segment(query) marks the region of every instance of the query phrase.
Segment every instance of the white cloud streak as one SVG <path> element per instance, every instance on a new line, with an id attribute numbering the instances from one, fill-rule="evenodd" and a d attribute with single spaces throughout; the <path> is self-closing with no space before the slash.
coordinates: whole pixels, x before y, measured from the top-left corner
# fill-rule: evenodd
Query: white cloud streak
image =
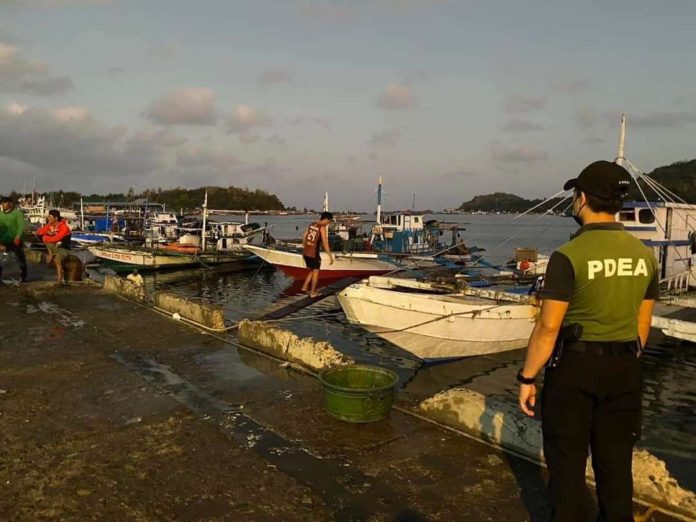
<path id="1" fill-rule="evenodd" d="M 384 109 L 398 111 L 411 110 L 417 107 L 418 103 L 417 97 L 410 86 L 404 84 L 390 83 L 385 89 L 379 97 L 377 102 L 378 106 Z"/>
<path id="2" fill-rule="evenodd" d="M 511 164 L 529 164 L 548 160 L 548 154 L 546 151 L 523 146 L 512 146 L 496 142 L 490 143 L 490 150 L 492 159 L 497 162 Z"/>
<path id="3" fill-rule="evenodd" d="M 51 74 L 50 69 L 45 63 L 24 58 L 19 47 L 0 42 L 0 92 L 13 92 L 38 96 L 48 96 L 64 94 L 74 88 L 73 81 L 69 76 L 55 76 Z"/>
<path id="4" fill-rule="evenodd" d="M 215 107 L 215 95 L 213 91 L 207 88 L 191 87 L 183 87 L 164 95 L 153 102 L 143 114 L 144 117 L 159 125 L 213 125 L 217 119 Z"/>

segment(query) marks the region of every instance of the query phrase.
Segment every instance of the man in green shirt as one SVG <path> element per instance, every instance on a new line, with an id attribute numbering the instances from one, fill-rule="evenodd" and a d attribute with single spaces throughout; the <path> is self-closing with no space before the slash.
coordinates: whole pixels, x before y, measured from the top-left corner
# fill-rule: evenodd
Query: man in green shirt
<path id="1" fill-rule="evenodd" d="M 4 251 L 14 252 L 20 266 L 20 282 L 26 282 L 27 278 L 27 265 L 23 247 L 22 237 L 25 225 L 24 216 L 20 209 L 15 208 L 14 201 L 8 197 L 2 197 L 0 200 L 0 245 Z M 2 274 L 2 265 L 0 265 L 0 281 Z"/>
<path id="2" fill-rule="evenodd" d="M 638 358 L 649 334 L 652 312 L 659 290 L 657 263 L 651 250 L 615 221 L 615 214 L 621 209 L 630 184 L 630 175 L 616 163 L 598 161 L 585 168 L 577 178 L 567 181 L 564 189 L 574 189 L 573 214 L 582 226 L 572 239 L 552 254 L 547 268 L 541 313 L 530 339 L 525 364 L 518 374 L 520 409 L 532 416 L 536 400 L 535 377 L 547 363 L 541 402 L 545 458 L 549 469 L 549 488 L 554 522 L 587 521 L 585 470 L 590 447 L 596 482 L 600 522 L 632 521 L 632 450 L 641 433 L 641 371 Z"/>

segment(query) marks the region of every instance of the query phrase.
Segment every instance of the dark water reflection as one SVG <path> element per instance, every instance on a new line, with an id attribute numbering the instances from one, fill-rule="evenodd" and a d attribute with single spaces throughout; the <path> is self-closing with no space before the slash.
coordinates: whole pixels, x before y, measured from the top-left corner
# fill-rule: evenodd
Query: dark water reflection
<path id="1" fill-rule="evenodd" d="M 445 364 L 423 367 L 420 362 L 407 352 L 356 326 L 347 323 L 335 299 L 327 299 L 278 323 L 298 334 L 328 340 L 337 348 L 360 362 L 388 367 L 399 374 L 403 397 L 408 401 L 415 403 L 444 389 L 456 386 L 465 386 L 496 399 L 516 403 L 517 388 L 514 376 L 524 357 L 524 350 L 470 358 Z M 644 433 L 641 445 L 668 463 L 670 469 L 683 485 L 696 490 L 696 346 L 687 343 L 675 344 L 660 336 L 653 338 L 642 360 L 645 380 L 644 401 Z M 230 321 L 256 316 L 296 299 L 297 285 L 279 272 L 265 268 L 260 270 L 229 274 L 200 271 L 185 274 L 156 276 L 155 285 L 187 296 L 222 305 Z M 548 252 L 567 239 L 574 227 L 566 220 L 555 218 L 534 218 L 525 227 L 511 228 L 519 237 L 502 245 L 512 232 L 501 225 L 510 221 L 510 216 L 455 216 L 471 222 L 467 235 L 481 238 L 471 242 L 487 248 L 492 260 L 501 261 L 510 256 L 514 246 L 535 244 Z M 301 229 L 306 218 L 293 218 L 291 223 L 282 223 L 277 229 L 291 237 L 296 226 Z"/>

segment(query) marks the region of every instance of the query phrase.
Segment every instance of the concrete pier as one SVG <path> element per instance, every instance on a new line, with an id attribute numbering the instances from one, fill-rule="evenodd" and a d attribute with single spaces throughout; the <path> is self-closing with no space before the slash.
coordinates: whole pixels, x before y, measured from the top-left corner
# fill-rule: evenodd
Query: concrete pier
<path id="1" fill-rule="evenodd" d="M 497 451 L 395 412 L 388 421 L 364 427 L 338 422 L 323 412 L 318 381 L 265 359 L 91 287 L 43 289 L 39 298 L 14 289 L 0 289 L 0 409 L 4 425 L 0 435 L 4 464 L 0 471 L 0 516 L 3 520 L 48 518 L 81 519 L 87 513 L 97 518 L 174 520 L 189 519 L 278 520 L 526 520 L 529 512 L 546 513 L 540 469 Z M 82 321 L 65 327 L 54 315 L 36 308 L 41 301 Z"/>
<path id="2" fill-rule="evenodd" d="M 4 465 L 0 468 L 0 516 L 1 520 L 52 518 L 133 520 L 229 519 L 234 520 L 392 520 L 543 521 L 549 517 L 542 467 L 396 410 L 388 420 L 366 426 L 339 422 L 323 412 L 321 388 L 317 380 L 237 345 L 237 337 L 211 335 L 90 286 L 53 288 L 32 283 L 23 287 L 0 288 L 0 408 L 3 424 L 0 437 Z M 658 513 L 651 521 L 674 520 Z"/>

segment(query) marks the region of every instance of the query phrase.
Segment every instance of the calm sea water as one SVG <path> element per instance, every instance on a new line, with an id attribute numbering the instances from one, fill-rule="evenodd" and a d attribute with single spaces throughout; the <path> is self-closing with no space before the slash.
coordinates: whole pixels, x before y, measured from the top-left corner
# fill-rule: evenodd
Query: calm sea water
<path id="1" fill-rule="evenodd" d="M 327 299 L 288 318 L 280 323 L 300 335 L 329 340 L 337 348 L 361 362 L 389 367 L 399 374 L 403 397 L 414 403 L 441 390 L 455 386 L 465 386 L 500 400 L 516 403 L 516 386 L 514 376 L 524 357 L 523 350 L 488 356 L 474 357 L 454 362 L 426 367 L 408 353 L 372 334 L 347 322 L 335 299 Z M 670 343 L 661 339 L 661 344 L 649 346 L 642 360 L 645 378 L 644 401 L 644 433 L 641 445 L 666 461 L 673 474 L 685 485 L 696 490 L 696 346 L 688 343 Z M 197 271 L 181 274 L 154 275 L 152 282 L 157 287 L 174 291 L 182 295 L 222 305 L 231 321 L 260 314 L 296 299 L 298 285 L 279 272 L 267 269 L 225 274 Z M 577 228 L 573 220 L 551 216 L 528 216 L 515 220 L 509 215 L 438 215 L 433 217 L 446 221 L 460 223 L 466 230 L 460 234 L 469 246 L 475 245 L 486 249 L 486 256 L 491 262 L 499 263 L 511 258 L 514 247 L 534 246 L 547 255 L 565 241 Z M 312 218 L 292 217 L 258 217 L 254 220 L 274 225 L 273 236 L 280 238 L 297 238 Z"/>

